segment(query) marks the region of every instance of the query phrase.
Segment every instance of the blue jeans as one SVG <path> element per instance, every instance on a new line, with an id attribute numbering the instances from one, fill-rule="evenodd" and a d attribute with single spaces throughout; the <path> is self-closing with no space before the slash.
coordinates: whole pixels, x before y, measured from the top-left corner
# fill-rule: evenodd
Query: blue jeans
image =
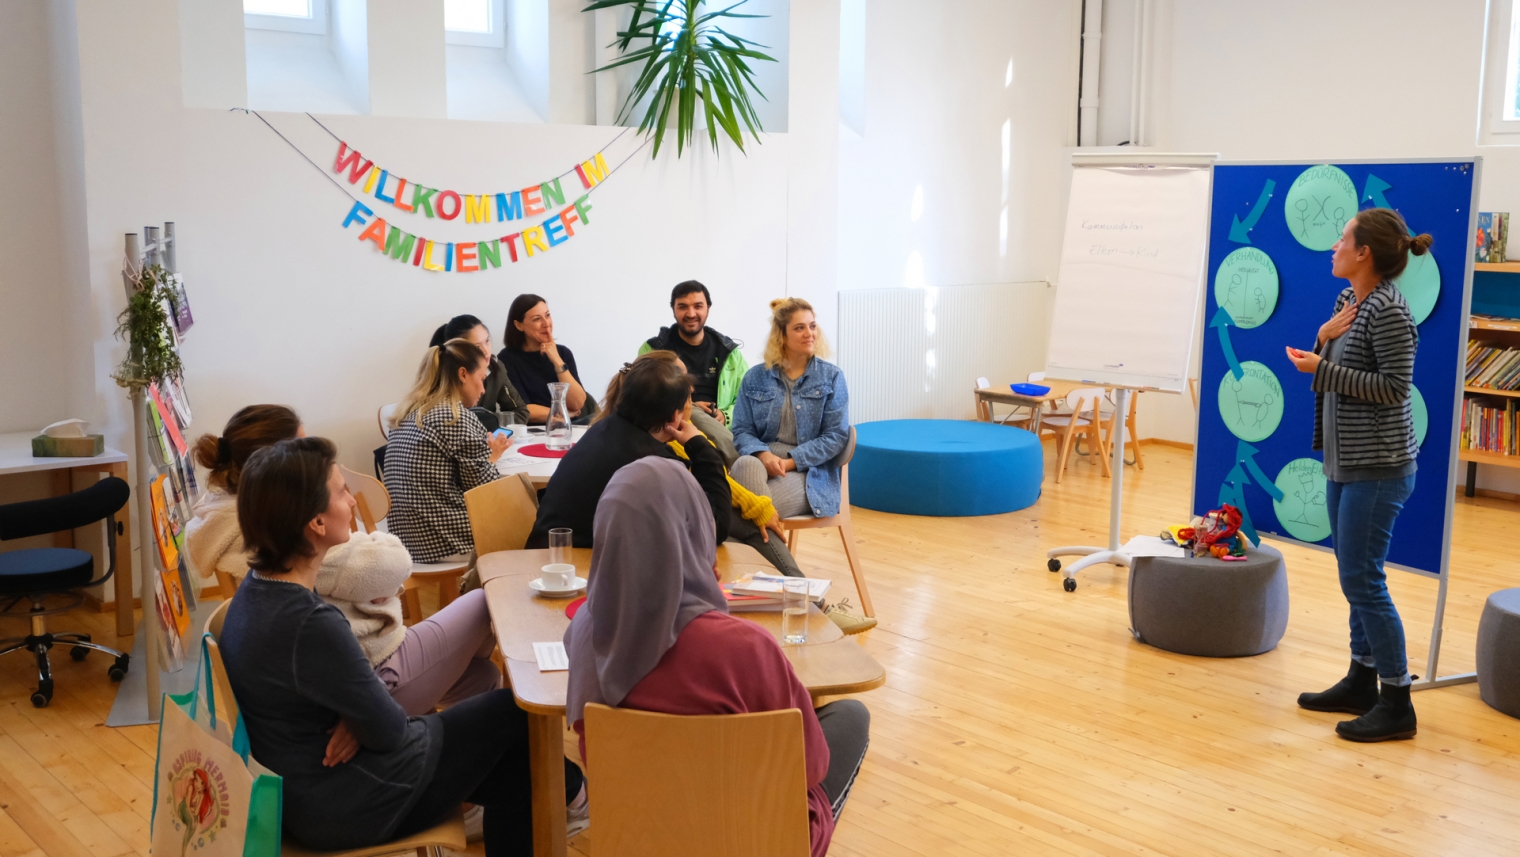
<path id="1" fill-rule="evenodd" d="M 1374 666 L 1381 680 L 1388 685 L 1409 685 L 1405 640 L 1402 622 L 1387 587 L 1384 565 L 1389 549 L 1394 523 L 1414 488 L 1415 475 L 1402 478 L 1344 483 L 1327 481 L 1327 504 L 1342 590 L 1350 606 L 1350 646 L 1353 659 L 1367 666 Z"/>

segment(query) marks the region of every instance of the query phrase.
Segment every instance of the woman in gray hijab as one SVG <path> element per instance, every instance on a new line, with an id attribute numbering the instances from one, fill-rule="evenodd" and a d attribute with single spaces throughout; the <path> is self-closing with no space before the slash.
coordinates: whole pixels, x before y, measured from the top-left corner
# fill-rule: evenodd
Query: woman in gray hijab
<path id="1" fill-rule="evenodd" d="M 837 701 L 816 710 L 776 639 L 760 625 L 730 615 L 715 573 L 716 543 L 711 509 L 696 481 L 678 461 L 646 456 L 618 470 L 602 495 L 595 512 L 593 555 L 587 601 L 575 615 L 564 639 L 570 662 L 567 696 L 567 718 L 581 737 L 581 758 L 586 759 L 584 708 L 590 703 L 677 715 L 731 714 L 796 709 L 802 711 L 813 854 L 825 854 L 838 815 L 863 760 L 868 742 L 869 711 L 855 699 Z"/>

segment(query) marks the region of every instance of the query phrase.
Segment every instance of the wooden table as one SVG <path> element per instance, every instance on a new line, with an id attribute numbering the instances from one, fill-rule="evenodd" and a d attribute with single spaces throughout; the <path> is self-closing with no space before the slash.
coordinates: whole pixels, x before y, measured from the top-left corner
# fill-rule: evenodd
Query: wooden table
<path id="1" fill-rule="evenodd" d="M 535 856 L 563 857 L 567 853 L 563 768 L 563 733 L 568 671 L 539 672 L 531 643 L 561 640 L 570 622 L 563 611 L 570 599 L 546 599 L 534 595 L 528 584 L 549 560 L 548 549 L 494 552 L 480 557 L 477 565 L 487 596 L 489 608 L 516 701 L 528 713 L 533 792 L 533 831 Z M 861 647 L 843 634 L 815 605 L 810 607 L 807 644 L 782 646 L 798 678 L 814 696 L 856 693 L 879 687 L 885 682 L 885 669 Z M 726 582 L 756 572 L 775 574 L 774 568 L 753 548 L 731 542 L 718 547 L 718 571 Z M 780 611 L 757 611 L 734 614 L 756 622 L 780 639 Z M 572 559 L 582 577 L 589 573 L 592 550 L 572 549 Z"/>
<path id="2" fill-rule="evenodd" d="M 1018 407 L 1030 408 L 1037 413 L 1047 404 L 1063 401 L 1070 392 L 1080 387 L 1087 386 L 1079 382 L 1056 380 L 1034 382 L 1050 388 L 1049 392 L 1041 396 L 1030 396 L 1014 393 L 1008 385 L 994 387 L 978 388 L 975 392 L 976 412 L 978 421 L 992 422 L 991 403 L 1000 403 Z"/>
<path id="3" fill-rule="evenodd" d="M 543 433 L 529 433 L 529 426 L 519 425 L 507 426 L 513 431 L 512 445 L 497 463 L 498 471 L 505 475 L 526 472 L 536 489 L 544 489 L 555 471 L 561 459 L 555 458 L 539 458 L 523 455 L 520 450 L 525 446 L 545 443 L 547 439 Z M 587 430 L 585 426 L 572 426 L 572 440 L 578 442 Z M 541 425 L 532 428 L 542 429 Z"/>
<path id="4" fill-rule="evenodd" d="M 127 457 L 124 453 L 107 447 L 101 455 L 90 457 L 33 457 L 31 450 L 33 432 L 0 434 L 0 475 L 47 471 L 51 472 L 51 497 L 73 493 L 73 473 L 101 474 L 116 476 L 129 483 Z M 119 539 L 115 577 L 115 600 L 118 636 L 129 636 L 134 633 L 133 602 L 132 530 L 129 504 L 117 512 Z M 68 548 L 74 547 L 73 530 L 53 534 L 54 546 Z"/>

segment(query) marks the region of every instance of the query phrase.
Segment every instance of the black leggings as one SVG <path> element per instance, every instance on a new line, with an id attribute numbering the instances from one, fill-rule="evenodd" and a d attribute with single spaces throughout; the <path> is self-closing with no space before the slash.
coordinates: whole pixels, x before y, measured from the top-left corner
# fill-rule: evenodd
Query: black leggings
<path id="1" fill-rule="evenodd" d="M 856 699 L 842 699 L 820 707 L 815 712 L 830 752 L 830 765 L 822 784 L 836 818 L 840 815 L 868 749 L 870 716 L 868 709 Z"/>
<path id="2" fill-rule="evenodd" d="M 498 690 L 472 697 L 434 716 L 442 720 L 442 744 L 435 772 L 420 797 L 394 834 L 402 838 L 441 823 L 465 801 L 484 806 L 485 852 L 490 857 L 532 854 L 531 780 L 529 764 L 527 714 L 517 706 L 510 690 Z M 578 767 L 565 759 L 566 804 L 578 794 L 584 781 Z"/>

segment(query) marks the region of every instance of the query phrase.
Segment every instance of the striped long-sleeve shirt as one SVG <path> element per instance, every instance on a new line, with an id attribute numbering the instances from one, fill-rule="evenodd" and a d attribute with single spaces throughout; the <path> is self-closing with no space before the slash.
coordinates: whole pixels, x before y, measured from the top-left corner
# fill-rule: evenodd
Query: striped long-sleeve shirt
<path id="1" fill-rule="evenodd" d="M 1411 407 L 1412 375 L 1418 339 L 1416 326 L 1401 292 L 1390 281 L 1381 282 L 1363 301 L 1345 337 L 1340 361 L 1322 360 L 1312 380 L 1316 396 L 1313 449 L 1325 449 L 1324 395 L 1336 393 L 1335 418 L 1337 464 L 1343 468 L 1396 468 L 1410 463 L 1417 454 Z M 1354 297 L 1350 286 L 1339 294 L 1333 311 L 1338 312 Z"/>

